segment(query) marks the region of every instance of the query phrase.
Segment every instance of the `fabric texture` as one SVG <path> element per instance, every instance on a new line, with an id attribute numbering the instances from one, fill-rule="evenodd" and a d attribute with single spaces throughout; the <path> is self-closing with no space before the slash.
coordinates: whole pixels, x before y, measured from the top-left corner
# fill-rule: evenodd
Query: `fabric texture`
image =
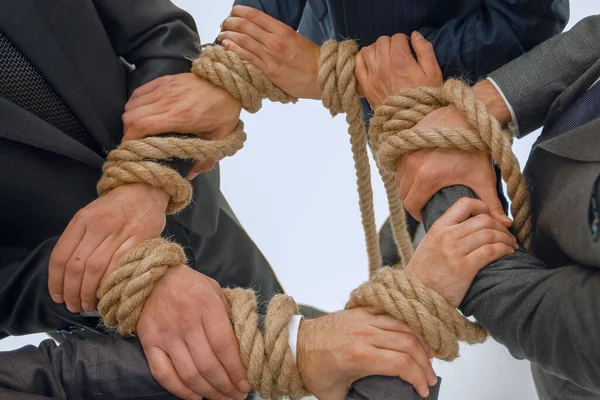
<path id="1" fill-rule="evenodd" d="M 28 111 L 65 133 L 85 146 L 99 153 L 99 146 L 93 139 L 64 103 L 57 95 L 36 69 L 0 30 L 0 89 L 0 95 L 6 99 Z"/>

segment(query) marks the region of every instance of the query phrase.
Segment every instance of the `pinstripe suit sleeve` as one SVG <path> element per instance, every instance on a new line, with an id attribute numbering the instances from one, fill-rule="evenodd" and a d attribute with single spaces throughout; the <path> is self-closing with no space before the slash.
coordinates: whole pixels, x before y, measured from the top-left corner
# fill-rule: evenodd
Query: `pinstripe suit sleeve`
<path id="1" fill-rule="evenodd" d="M 241 5 L 255 8 L 286 24 L 296 30 L 297 30 L 304 11 L 307 0 L 239 0 L 235 0 L 234 5 Z"/>
<path id="2" fill-rule="evenodd" d="M 440 27 L 425 27 L 418 30 L 434 45 L 437 57 L 445 77 L 465 76 L 473 80 L 478 80 L 510 61 L 518 57 L 538 44 L 559 33 L 564 29 L 569 17 L 569 0 L 483 0 L 477 8 L 462 18 L 450 20 Z"/>
<path id="3" fill-rule="evenodd" d="M 568 31 L 547 41 L 533 50 L 489 75 L 498 86 L 513 109 L 519 129 L 520 136 L 524 136 L 538 128 L 542 125 L 552 105 L 559 95 L 569 87 L 600 59 L 600 15 L 596 15 L 585 18 Z"/>

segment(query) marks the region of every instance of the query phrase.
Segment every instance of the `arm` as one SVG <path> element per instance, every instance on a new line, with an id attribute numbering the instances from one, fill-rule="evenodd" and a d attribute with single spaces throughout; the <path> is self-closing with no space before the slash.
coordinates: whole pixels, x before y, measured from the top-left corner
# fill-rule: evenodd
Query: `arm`
<path id="1" fill-rule="evenodd" d="M 572 84 L 600 58 L 600 43 L 598 33 L 600 29 L 600 15 L 588 17 L 582 20 L 571 29 L 547 41 L 526 54 L 490 74 L 490 78 L 495 82 L 509 103 L 513 108 L 520 135 L 523 136 L 533 131 L 542 125 L 551 106 L 558 96 Z"/>
<path id="2" fill-rule="evenodd" d="M 445 77 L 462 76 L 477 80 L 534 47 L 545 40 L 561 32 L 567 23 L 569 12 L 568 0 L 543 0 L 539 1 L 527 0 L 514 1 L 506 0 L 484 0 L 477 8 L 463 17 L 450 20 L 440 27 L 424 27 L 419 30 L 433 44 Z"/>
<path id="3" fill-rule="evenodd" d="M 182 73 L 191 71 L 191 61 L 185 57 L 192 57 L 198 54 L 196 46 L 199 42 L 195 23 L 190 15 L 166 0 L 92 0 L 101 18 L 117 54 L 136 67 L 130 74 L 128 83 L 129 94 L 142 85 L 162 76 Z"/>
<path id="4" fill-rule="evenodd" d="M 112 337 L 96 339 L 88 339 L 70 338 L 58 347 L 52 340 L 43 341 L 38 347 L 28 346 L 13 351 L 0 353 L 0 398 L 5 399 L 25 399 L 30 400 L 66 398 L 93 398 L 99 396 L 105 400 L 112 400 L 130 398 L 153 400 L 171 399 L 174 397 L 160 386 L 153 377 L 144 356 L 143 351 L 138 341 Z"/>
<path id="5" fill-rule="evenodd" d="M 490 264 L 478 273 L 462 302 L 461 309 L 465 315 L 472 315 L 491 332 L 493 338 L 507 347 L 515 358 L 530 360 L 549 372 L 565 378 L 587 389 L 595 391 L 600 391 L 600 344 L 596 337 L 596 327 L 600 325 L 600 308 L 591 300 L 596 298 L 600 285 L 600 273 L 575 265 L 550 269 L 530 253 L 521 249 L 510 255 Z M 426 230 L 460 197 L 475 197 L 469 189 L 457 186 L 444 189 L 430 200 L 423 213 Z"/>

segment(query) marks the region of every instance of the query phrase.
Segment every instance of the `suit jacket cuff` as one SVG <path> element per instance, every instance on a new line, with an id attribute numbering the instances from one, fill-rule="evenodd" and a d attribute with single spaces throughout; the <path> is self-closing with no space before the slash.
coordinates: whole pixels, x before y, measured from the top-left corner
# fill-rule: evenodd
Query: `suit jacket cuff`
<path id="1" fill-rule="evenodd" d="M 506 96 L 498 84 L 494 80 L 493 78 L 489 77 L 487 79 L 496 89 L 501 96 L 504 102 L 509 110 L 511 117 L 511 121 L 508 125 L 509 130 L 511 131 L 514 137 L 520 137 L 519 130 L 518 119 L 517 121 L 516 115 L 512 106 L 508 100 Z"/>

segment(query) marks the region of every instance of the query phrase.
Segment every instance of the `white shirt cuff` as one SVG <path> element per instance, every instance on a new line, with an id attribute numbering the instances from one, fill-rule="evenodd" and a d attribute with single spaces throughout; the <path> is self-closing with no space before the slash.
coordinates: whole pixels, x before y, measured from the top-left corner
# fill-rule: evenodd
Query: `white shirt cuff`
<path id="1" fill-rule="evenodd" d="M 303 315 L 293 315 L 288 323 L 288 341 L 289 347 L 291 351 L 294 364 L 296 364 L 297 358 L 297 344 L 299 327 L 300 323 L 303 318 Z"/>
<path id="2" fill-rule="evenodd" d="M 508 128 L 512 133 L 514 137 L 519 137 L 519 129 L 518 124 L 514 110 L 511 105 L 508 101 L 503 92 L 495 81 L 491 77 L 487 77 L 487 80 L 491 82 L 493 86 L 494 86 L 501 96 L 506 105 L 509 110 L 511 117 L 511 121 L 508 125 Z"/>

